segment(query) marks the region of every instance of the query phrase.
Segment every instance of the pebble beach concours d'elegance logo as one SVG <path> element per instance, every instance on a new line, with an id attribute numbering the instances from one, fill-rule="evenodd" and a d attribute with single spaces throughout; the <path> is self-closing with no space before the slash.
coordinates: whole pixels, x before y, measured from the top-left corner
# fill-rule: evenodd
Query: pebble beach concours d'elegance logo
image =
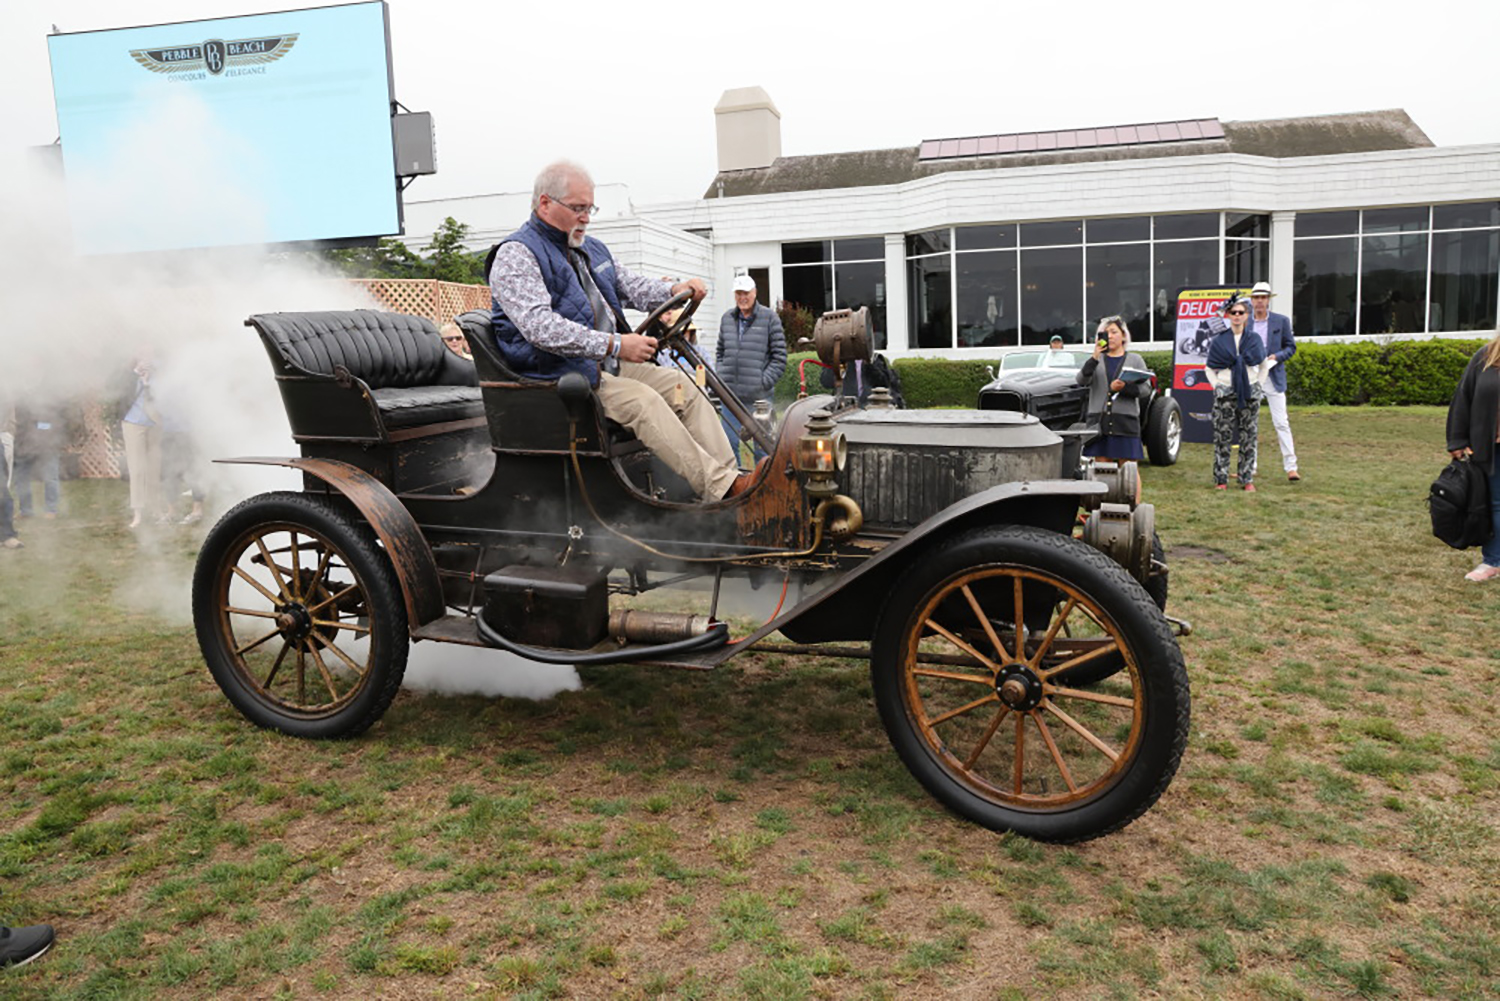
<path id="1" fill-rule="evenodd" d="M 182 46 L 131 50 L 130 54 L 141 66 L 153 72 L 173 75 L 174 79 L 202 79 L 208 76 L 235 76 L 265 73 L 265 64 L 279 60 L 290 51 L 299 36 L 295 32 L 286 35 L 226 41 L 217 39 Z"/>

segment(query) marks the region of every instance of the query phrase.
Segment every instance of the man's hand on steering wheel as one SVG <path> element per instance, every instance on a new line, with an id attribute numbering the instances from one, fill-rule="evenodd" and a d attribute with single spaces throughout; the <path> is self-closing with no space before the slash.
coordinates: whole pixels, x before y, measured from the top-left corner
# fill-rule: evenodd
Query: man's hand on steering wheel
<path id="1" fill-rule="evenodd" d="M 706 297 L 706 284 L 702 279 L 694 278 L 674 284 L 670 290 L 674 296 L 688 291 L 692 292 L 692 301 L 696 303 L 700 302 Z"/>
<path id="2" fill-rule="evenodd" d="M 622 361 L 648 363 L 652 361 L 656 354 L 658 343 L 656 338 L 636 333 L 621 334 L 619 357 Z"/>

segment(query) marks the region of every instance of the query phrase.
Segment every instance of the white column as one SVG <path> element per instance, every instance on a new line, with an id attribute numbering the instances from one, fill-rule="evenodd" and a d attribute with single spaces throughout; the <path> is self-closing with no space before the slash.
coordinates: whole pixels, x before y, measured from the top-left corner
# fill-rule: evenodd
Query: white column
<path id="1" fill-rule="evenodd" d="M 1293 309 L 1292 299 L 1294 290 L 1294 237 L 1296 213 L 1292 211 L 1272 212 L 1270 223 L 1270 260 L 1271 274 L 1267 277 L 1276 295 L 1272 305 L 1274 311 L 1291 316 Z M 1294 335 L 1300 333 L 1294 329 Z"/>
<path id="2" fill-rule="evenodd" d="M 886 234 L 885 241 L 886 350 L 893 352 L 902 352 L 908 349 L 909 343 L 908 319 L 909 315 L 907 287 L 906 279 L 904 234 Z"/>

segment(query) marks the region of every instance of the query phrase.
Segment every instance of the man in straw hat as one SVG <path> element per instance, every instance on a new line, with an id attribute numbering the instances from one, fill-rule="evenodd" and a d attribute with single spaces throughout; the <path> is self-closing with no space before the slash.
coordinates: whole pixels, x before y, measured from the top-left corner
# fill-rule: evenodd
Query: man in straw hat
<path id="1" fill-rule="evenodd" d="M 1269 304 L 1273 293 L 1269 282 L 1259 281 L 1253 287 L 1250 294 L 1252 310 L 1249 328 L 1260 335 L 1265 345 L 1267 361 L 1275 361 L 1264 379 L 1264 388 L 1288 480 L 1295 483 L 1300 480 L 1293 438 L 1289 423 L 1286 400 L 1287 382 L 1284 364 L 1297 352 L 1291 321 L 1288 316 L 1270 311 Z"/>

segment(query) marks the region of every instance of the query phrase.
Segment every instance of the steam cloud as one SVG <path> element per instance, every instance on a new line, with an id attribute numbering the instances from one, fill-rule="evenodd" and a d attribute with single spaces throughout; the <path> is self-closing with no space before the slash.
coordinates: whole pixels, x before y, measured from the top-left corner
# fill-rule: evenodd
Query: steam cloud
<path id="1" fill-rule="evenodd" d="M 0 397 L 102 399 L 128 372 L 133 358 L 148 356 L 155 362 L 154 393 L 185 418 L 206 479 L 209 510 L 206 525 L 238 500 L 269 489 L 298 489 L 298 475 L 272 467 L 206 465 L 214 457 L 297 454 L 263 348 L 243 319 L 253 313 L 374 307 L 361 290 L 297 256 L 260 247 L 172 254 L 88 256 L 89 247 L 72 247 L 65 186 L 45 158 L 32 150 L 0 149 L 0 318 Z M 247 161 L 224 155 L 240 146 L 235 142 L 153 145 L 153 138 L 201 135 L 213 128 L 201 109 L 186 99 L 165 110 L 146 127 L 123 131 L 109 170 L 74 187 L 85 211 L 114 214 L 108 230 L 122 233 L 143 225 L 153 226 L 151 245 L 201 245 L 206 218 L 253 218 L 266 212 L 233 183 Z M 580 685 L 575 671 L 525 662 L 502 653 L 423 642 L 412 649 L 407 686 L 434 692 L 545 698 Z M 139 534 L 140 557 L 116 589 L 115 601 L 181 626 L 191 622 L 187 570 L 156 552 L 165 536 L 148 531 Z M 165 168 L 176 191 L 173 210 L 141 220 L 131 193 Z M 187 158 L 167 163 L 141 152 L 165 148 Z"/>

